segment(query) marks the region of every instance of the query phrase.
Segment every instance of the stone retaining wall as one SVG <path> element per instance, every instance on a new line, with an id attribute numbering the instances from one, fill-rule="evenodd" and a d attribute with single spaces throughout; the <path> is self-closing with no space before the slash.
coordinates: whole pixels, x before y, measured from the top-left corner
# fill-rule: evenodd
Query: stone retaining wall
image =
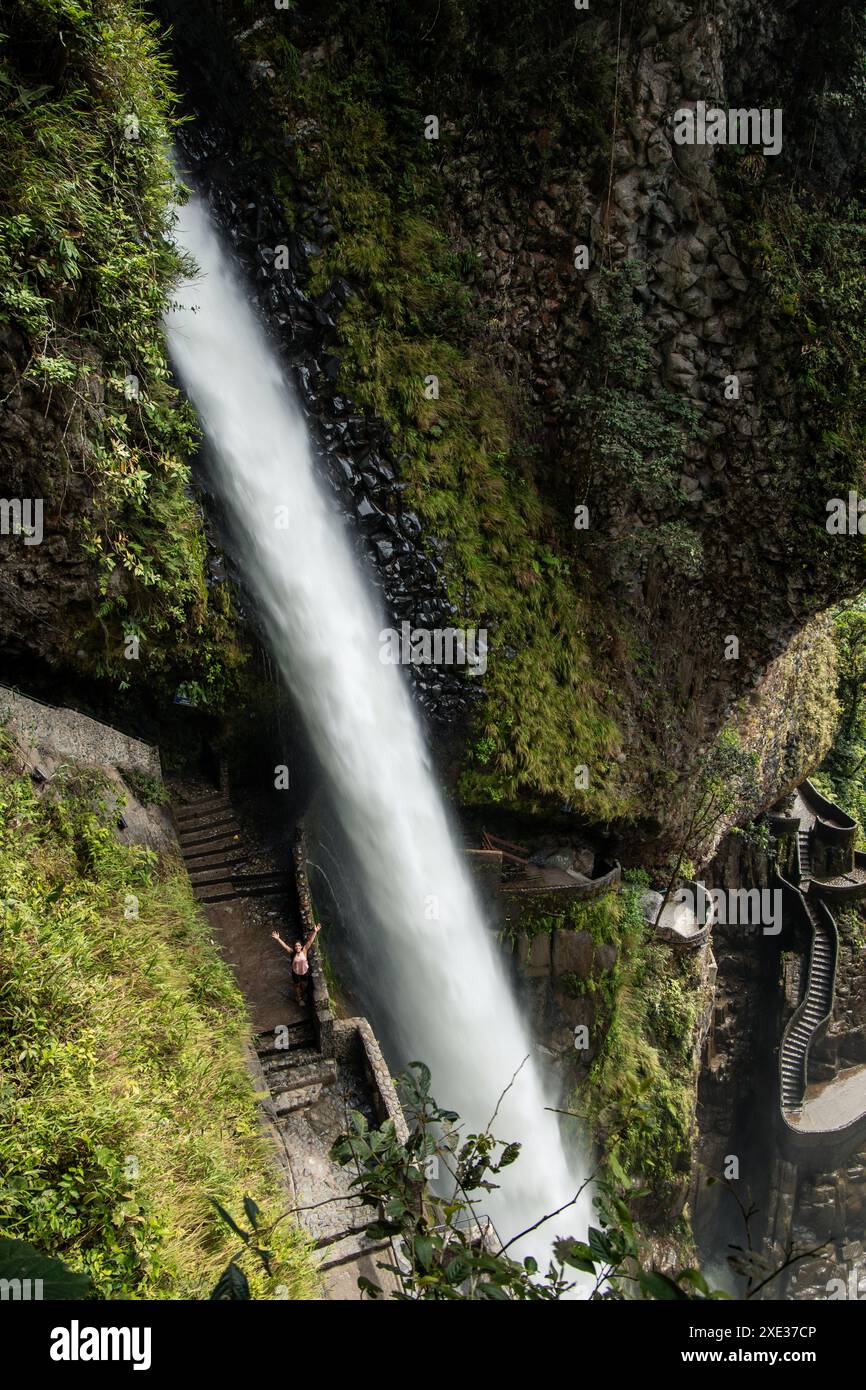
<path id="1" fill-rule="evenodd" d="M 69 708 L 50 705 L 5 686 L 0 686 L 0 720 L 20 750 L 24 770 L 48 784 L 63 767 L 71 765 L 96 769 L 105 776 L 104 801 L 110 812 L 116 812 L 115 833 L 122 844 L 144 844 L 159 852 L 176 849 L 176 844 L 169 814 L 164 807 L 140 801 L 121 775 L 123 771 L 138 772 L 161 784 L 162 779 L 159 752 L 156 747 L 102 722 Z"/>

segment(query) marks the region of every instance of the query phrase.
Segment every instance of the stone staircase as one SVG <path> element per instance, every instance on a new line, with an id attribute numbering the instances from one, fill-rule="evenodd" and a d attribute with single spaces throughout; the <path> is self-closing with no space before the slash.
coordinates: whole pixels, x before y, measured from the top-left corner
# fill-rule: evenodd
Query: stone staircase
<path id="1" fill-rule="evenodd" d="M 809 1049 L 816 1030 L 831 1010 L 834 984 L 834 953 L 831 932 L 806 892 L 802 892 L 802 898 L 813 932 L 806 993 L 783 1037 L 780 1056 L 782 1104 L 785 1111 L 795 1113 L 800 1110 L 807 1081 L 807 1062 Z"/>
<path id="2" fill-rule="evenodd" d="M 801 889 L 805 893 L 807 889 L 808 883 L 812 876 L 812 860 L 810 839 L 811 833 L 811 827 L 801 828 L 797 835 L 800 872 Z"/>
<path id="3" fill-rule="evenodd" d="M 325 1058 L 316 1045 L 312 1020 L 305 1019 L 287 1029 L 286 1046 L 276 1046 L 272 1031 L 257 1035 L 255 1042 L 257 1054 L 270 1092 L 273 1112 L 277 1121 L 297 1110 L 311 1106 L 319 1099 L 324 1087 L 334 1085 L 336 1078 L 336 1062 L 334 1058 Z"/>
<path id="4" fill-rule="evenodd" d="M 235 963 L 247 971 L 249 988 L 256 992 L 266 978 L 285 978 L 285 989 L 271 995 L 252 1036 L 258 1089 L 268 1089 L 262 1111 L 283 1154 L 293 1202 L 300 1210 L 299 1218 L 319 1255 L 325 1296 L 339 1301 L 358 1298 L 357 1278 L 360 1273 L 389 1287 L 395 1282 L 376 1268 L 375 1258 L 389 1249 L 388 1241 L 368 1241 L 363 1230 L 369 1215 L 361 1208 L 352 1186 L 354 1169 L 338 1167 L 330 1158 L 330 1146 L 345 1127 L 349 1110 L 361 1110 L 372 1126 L 378 1122 L 368 1079 L 377 1066 L 388 1076 L 377 1044 L 365 1020 L 335 1021 L 322 965 L 315 947 L 310 952 L 309 987 L 304 1005 L 292 998 L 287 958 L 275 947 L 269 956 L 256 956 L 256 943 L 276 925 L 288 941 L 308 936 L 314 922 L 302 838 L 296 836 L 292 871 L 249 872 L 250 865 L 262 860 L 246 841 L 227 796 L 213 793 L 174 807 L 173 816 L 182 854 L 194 891 L 220 932 L 228 919 L 241 936 L 234 938 Z M 405 1130 L 395 1093 L 392 1102 Z M 247 901 L 271 897 L 268 904 Z"/>
<path id="5" fill-rule="evenodd" d="M 276 870 L 263 873 L 244 873 L 243 868 L 249 855 L 229 800 L 221 793 L 174 808 L 174 819 L 184 861 L 197 897 L 204 903 L 229 902 L 243 896 L 267 896 L 288 893 L 292 880 L 289 873 Z"/>

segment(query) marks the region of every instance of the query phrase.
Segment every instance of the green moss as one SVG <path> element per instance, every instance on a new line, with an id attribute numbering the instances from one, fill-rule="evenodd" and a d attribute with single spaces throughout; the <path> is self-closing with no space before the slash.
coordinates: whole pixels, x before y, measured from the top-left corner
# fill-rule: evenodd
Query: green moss
<path id="1" fill-rule="evenodd" d="M 813 779 L 819 790 L 857 819 L 860 828 L 859 847 L 866 845 L 866 700 L 863 693 L 866 680 L 866 594 L 858 598 L 835 612 L 833 625 L 838 663 L 838 682 L 833 712 L 837 714 L 831 748 Z"/>
<path id="2" fill-rule="evenodd" d="M 742 152 L 726 151 L 719 162 L 742 258 L 751 269 L 766 311 L 791 345 L 786 368 L 792 386 L 787 413 L 810 452 L 810 485 L 788 496 L 792 524 L 798 526 L 796 563 L 808 587 L 817 573 L 828 577 L 820 592 L 838 591 L 842 575 L 855 569 L 861 583 L 864 570 L 863 546 L 827 533 L 827 500 L 847 497 L 848 489 L 863 490 L 866 480 L 866 395 L 864 384 L 866 344 L 862 307 L 866 286 L 866 209 L 862 197 L 844 199 L 820 193 L 798 181 L 786 182 L 768 174 L 763 163 Z M 866 49 L 866 30 L 860 17 L 854 51 L 861 69 Z M 786 483 L 784 454 L 774 458 L 781 486 Z"/>
<path id="3" fill-rule="evenodd" d="M 167 71 L 158 54 L 155 30 L 136 0 L 22 0 L 0 36 L 0 181 L 4 187 L 0 229 L 0 323 L 14 330 L 23 347 L 25 376 L 61 425 L 33 487 L 43 487 L 48 509 L 79 505 L 78 541 L 99 576 L 99 595 L 89 623 L 65 626 L 58 656 L 74 662 L 82 649 L 88 669 L 124 684 L 137 679 L 172 687 L 178 678 L 195 680 L 207 701 L 218 702 L 239 658 L 233 637 L 231 604 L 225 586 L 206 587 L 204 538 L 199 510 L 190 494 L 187 458 L 198 442 L 193 418 L 171 383 L 160 317 L 183 266 L 169 239 L 176 188 L 167 153 L 174 100 Z M 125 660 L 124 641 L 139 637 L 139 661 Z M 66 443 L 83 428 L 87 437 L 82 457 Z M 77 499 L 83 466 L 87 497 L 82 511 Z M 49 74 L 40 86 L 28 73 Z"/>
<path id="4" fill-rule="evenodd" d="M 622 892 L 574 908 L 574 927 L 591 932 L 595 943 L 609 942 L 618 948 L 614 968 L 597 979 L 594 994 L 598 1011 L 593 1032 L 604 1037 L 585 1082 L 573 1097 L 573 1106 L 585 1116 L 606 1162 L 613 1153 L 628 1175 L 642 1180 L 658 1210 L 663 1210 L 680 1187 L 691 1158 L 697 1073 L 693 1052 L 699 993 L 693 957 L 678 955 L 652 940 L 652 932 L 642 916 L 640 885 L 624 884 Z"/>
<path id="5" fill-rule="evenodd" d="M 0 1221 L 5 1235 L 21 1239 L 91 1275 L 98 1298 L 205 1298 L 237 1245 L 208 1199 L 213 1196 L 234 1212 L 248 1193 L 271 1220 L 287 1205 L 263 1140 L 241 1048 L 248 1031 L 241 998 L 211 940 L 183 870 L 159 866 L 152 851 L 120 846 L 99 806 L 99 778 L 73 771 L 41 797 L 5 764 L 0 769 L 0 971 L 4 1004 L 0 1018 Z M 274 1277 L 249 1269 L 254 1296 L 273 1297 L 281 1284 L 293 1299 L 315 1293 L 314 1267 L 301 1234 L 283 1221 L 274 1233 Z"/>
<path id="6" fill-rule="evenodd" d="M 322 291 L 339 274 L 356 292 L 338 319 L 337 338 L 341 389 L 391 427 L 410 504 L 442 546 L 441 555 L 457 623 L 486 627 L 490 634 L 488 666 L 474 738 L 480 754 L 467 768 L 459 786 L 464 801 L 493 802 L 573 797 L 576 765 L 589 767 L 589 788 L 580 794 L 587 815 L 608 816 L 625 810 L 619 765 L 612 761 L 621 740 L 608 706 L 612 703 L 592 651 L 605 634 L 594 631 L 586 577 L 573 562 L 571 518 L 558 518 L 542 499 L 535 477 L 535 449 L 527 440 L 523 405 L 481 342 L 471 305 L 471 261 L 456 254 L 446 235 L 435 150 L 423 138 L 423 116 L 405 70 L 392 64 L 384 76 L 368 53 L 315 67 L 302 79 L 294 62 L 281 66 L 279 52 L 265 33 L 254 50 L 278 65 L 274 102 L 292 110 L 288 131 L 306 131 L 295 152 L 299 172 L 326 204 L 335 233 L 313 263 L 313 290 Z M 425 382 L 438 378 L 439 398 L 428 399 Z"/>

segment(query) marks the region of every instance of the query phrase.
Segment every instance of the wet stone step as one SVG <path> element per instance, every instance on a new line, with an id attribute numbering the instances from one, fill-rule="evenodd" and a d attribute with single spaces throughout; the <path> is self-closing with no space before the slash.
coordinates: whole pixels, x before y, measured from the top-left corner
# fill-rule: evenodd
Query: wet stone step
<path id="1" fill-rule="evenodd" d="M 298 1110 L 305 1109 L 313 1105 L 319 1098 L 323 1088 L 321 1084 L 315 1084 L 283 1093 L 273 1101 L 273 1111 L 278 1118 L 287 1116 Z"/>
<path id="2" fill-rule="evenodd" d="M 177 837 L 183 850 L 215 842 L 221 840 L 238 840 L 240 836 L 240 830 L 234 822 L 230 821 L 210 829 L 198 829 L 188 834 L 182 834 Z"/>
<path id="3" fill-rule="evenodd" d="M 203 816 L 190 821 L 180 822 L 178 826 L 179 837 L 182 839 L 199 832 L 204 833 L 218 827 L 230 824 L 234 824 L 236 819 L 230 810 L 217 812 L 210 816 Z"/>
<path id="4" fill-rule="evenodd" d="M 314 1031 L 311 1024 L 305 1023 L 298 1025 L 290 1025 L 285 1033 L 281 1032 L 277 1035 L 271 1032 L 258 1035 L 256 1050 L 264 1071 L 267 1071 L 267 1064 L 296 1054 L 300 1051 L 309 1049 L 314 1042 Z M 276 1036 L 283 1040 L 285 1045 L 277 1046 Z"/>
<path id="5" fill-rule="evenodd" d="M 175 819 L 184 820 L 217 810 L 229 809 L 230 804 L 225 797 L 217 796 L 213 798 L 207 798 L 202 800 L 173 807 Z"/>
<path id="6" fill-rule="evenodd" d="M 275 1048 L 263 1063 L 263 1071 L 269 1080 L 274 1076 L 289 1068 L 295 1068 L 300 1065 L 313 1066 L 321 1060 L 321 1055 L 314 1046 L 308 1049 L 288 1055 L 287 1051 Z M 312 1029 L 312 1025 L 300 1025 L 308 1027 Z"/>
<path id="7" fill-rule="evenodd" d="M 231 866 L 217 865 L 204 869 L 188 869 L 188 876 L 194 887 L 203 887 L 232 881 Z"/>
<path id="8" fill-rule="evenodd" d="M 250 898 L 267 898 L 284 899 L 286 895 L 286 886 L 277 884 L 246 887 L 238 886 L 231 878 L 222 877 L 206 883 L 193 885 L 196 895 L 200 901 L 211 903 L 231 901 L 239 901 Z"/>
<path id="9" fill-rule="evenodd" d="M 232 901 L 241 896 L 236 893 L 230 881 L 196 887 L 196 895 L 202 903 L 214 903 Z"/>
<path id="10" fill-rule="evenodd" d="M 266 1077 L 272 1097 L 276 1100 L 288 1092 L 306 1088 L 317 1084 L 320 1088 L 334 1084 L 336 1077 L 334 1060 L 329 1061 L 320 1058 L 315 1063 L 307 1065 L 292 1065 L 282 1070 L 267 1073 Z"/>
<path id="11" fill-rule="evenodd" d="M 221 835 L 215 840 L 196 840 L 194 845 L 192 841 L 180 847 L 184 859 L 193 859 L 208 849 L 215 851 L 219 849 L 240 849 L 240 835 Z"/>
<path id="12" fill-rule="evenodd" d="M 232 845 L 227 849 L 199 849 L 183 854 L 183 862 L 190 869 L 196 866 L 199 860 L 203 860 L 202 867 L 222 865 L 239 865 L 246 860 L 246 852 L 241 845 Z"/>

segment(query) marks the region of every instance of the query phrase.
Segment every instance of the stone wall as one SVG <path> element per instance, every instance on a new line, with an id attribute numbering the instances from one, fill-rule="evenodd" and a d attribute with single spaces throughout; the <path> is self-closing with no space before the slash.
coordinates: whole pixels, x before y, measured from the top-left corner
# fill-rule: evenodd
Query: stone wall
<path id="1" fill-rule="evenodd" d="M 158 850 L 174 849 L 174 834 L 168 812 L 160 806 L 142 802 L 121 775 L 124 770 L 143 774 L 160 784 L 162 778 L 159 752 L 156 747 L 69 708 L 51 706 L 0 685 L 0 720 L 21 750 L 24 768 L 33 776 L 48 782 L 65 767 L 97 768 L 106 778 L 105 798 L 109 808 L 116 807 L 118 818 L 116 832 L 121 843 L 141 843 Z"/>
<path id="2" fill-rule="evenodd" d="M 771 105 L 781 87 L 806 99 L 808 54 L 790 16 L 756 3 L 718 3 L 712 13 L 670 0 L 653 0 L 632 21 L 620 70 L 620 109 L 607 182 L 594 185 L 588 149 L 551 150 L 549 173 L 533 189 L 501 184 L 488 131 L 464 134 L 461 155 L 442 164 L 452 192 L 454 238 L 480 265 L 479 305 L 491 325 L 492 349 L 532 401 L 545 449 L 589 506 L 593 522 L 583 541 L 587 560 L 608 578 L 651 652 L 655 698 L 625 718 L 633 736 L 662 745 L 661 762 L 688 774 L 722 725 L 731 719 L 761 760 L 762 805 L 816 764 L 827 750 L 832 726 L 833 655 L 825 622 L 807 626 L 838 582 L 829 553 L 820 573 L 805 573 L 796 558 L 802 511 L 809 511 L 813 460 L 802 422 L 792 418 L 792 377 L 800 347 L 764 311 L 756 283 L 738 255 L 736 221 L 719 175 L 716 149 L 672 144 L 672 112 L 699 97 L 726 105 L 735 92 L 745 105 Z M 572 404 L 584 390 L 597 345 L 605 272 L 628 260 L 641 267 L 640 318 L 651 344 L 650 399 L 668 389 L 696 410 L 704 437 L 692 441 L 679 483 L 682 499 L 659 508 L 620 480 L 611 488 L 574 433 Z M 677 518 L 703 549 L 705 560 L 698 582 L 671 574 L 658 557 L 633 559 L 635 531 Z M 615 36 L 614 15 L 606 5 L 593 6 L 601 46 Z M 591 249 L 589 273 L 575 274 L 572 247 L 583 240 Z M 722 385 L 730 373 L 739 379 L 740 399 L 726 401 Z M 725 635 L 739 636 L 739 659 L 724 660 Z M 556 502 L 571 507 L 571 498 L 560 484 Z M 796 161 L 796 134 L 792 131 L 786 151 Z M 843 178 L 848 165 L 843 155 L 833 171 Z M 602 640 L 597 653 L 602 661 L 611 647 Z"/>

